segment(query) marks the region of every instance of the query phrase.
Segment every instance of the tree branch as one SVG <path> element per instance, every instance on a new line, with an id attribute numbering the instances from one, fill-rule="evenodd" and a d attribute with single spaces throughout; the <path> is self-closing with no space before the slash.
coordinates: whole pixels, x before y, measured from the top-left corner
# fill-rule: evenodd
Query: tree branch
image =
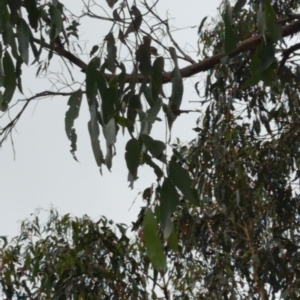
<path id="1" fill-rule="evenodd" d="M 183 78 L 187 78 L 199 73 L 209 70 L 221 61 L 221 59 L 227 56 L 223 50 L 217 54 L 207 58 L 202 61 L 195 64 L 192 64 L 180 69 L 181 75 Z M 256 47 L 261 43 L 261 35 L 257 35 L 249 38 L 239 43 L 239 44 L 232 52 L 228 57 L 234 57 L 243 52 L 247 51 Z M 84 72 L 85 72 L 87 65 L 86 63 L 72 53 L 68 51 L 60 44 L 55 44 L 54 50 L 58 55 L 65 58 L 80 68 Z M 300 20 L 291 24 L 282 27 L 282 37 L 288 37 L 300 32 Z M 163 83 L 167 83 L 171 81 L 172 72 L 167 72 L 163 74 L 162 79 Z M 144 78 L 141 74 L 137 74 L 137 82 L 143 82 Z M 128 73 L 125 77 L 125 82 L 129 82 L 132 75 Z M 109 80 L 116 75 L 106 74 L 105 73 L 105 77 Z M 40 43 L 39 39 L 34 39 L 35 43 Z M 49 50 L 51 49 L 50 45 L 45 44 Z"/>

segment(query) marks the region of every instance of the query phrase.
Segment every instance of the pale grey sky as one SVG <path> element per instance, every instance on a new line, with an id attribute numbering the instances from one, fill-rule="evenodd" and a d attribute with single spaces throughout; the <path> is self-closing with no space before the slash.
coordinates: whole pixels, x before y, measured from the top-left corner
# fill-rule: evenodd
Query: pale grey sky
<path id="1" fill-rule="evenodd" d="M 128 172 L 124 158 L 124 150 L 128 135 L 124 139 L 120 133 L 116 144 L 117 155 L 114 159 L 111 173 L 104 167 L 102 176 L 100 175 L 93 156 L 87 129 L 89 114 L 87 106 L 83 100 L 79 118 L 75 124 L 78 136 L 78 149 L 77 156 L 80 162 L 74 161 L 69 151 L 70 145 L 64 130 L 64 119 L 67 108 L 67 97 L 57 97 L 53 99 L 42 99 L 37 102 L 32 103 L 18 124 L 13 136 L 14 145 L 16 153 L 15 158 L 9 139 L 0 150 L 0 187 L 1 191 L 0 226 L 0 235 L 15 236 L 19 230 L 18 221 L 25 219 L 38 208 L 49 209 L 51 205 L 59 210 L 60 214 L 71 213 L 79 217 L 86 214 L 94 218 L 103 215 L 117 222 L 129 223 L 135 219 L 143 203 L 139 196 L 132 208 L 128 211 L 137 194 L 155 182 L 155 178 L 147 167 L 139 167 L 139 177 L 133 190 L 128 189 L 127 176 Z M 184 48 L 191 50 L 197 47 L 197 28 L 200 22 L 205 15 L 216 16 L 218 11 L 219 0 L 204 1 L 191 0 L 183 1 L 170 1 L 160 0 L 158 10 L 161 16 L 165 18 L 166 12 L 173 17 L 172 22 L 177 27 L 197 27 L 174 32 L 174 36 L 179 44 Z M 102 41 L 103 37 L 107 32 L 106 28 L 100 27 L 106 22 L 84 19 L 80 28 L 80 36 L 82 40 L 88 41 L 86 53 L 88 53 L 93 45 Z M 36 67 L 31 67 L 27 70 L 23 66 L 23 87 L 26 97 L 49 88 L 49 82 L 45 79 L 35 79 Z M 172 138 L 179 137 L 182 141 L 187 141 L 195 136 L 192 129 L 198 114 L 189 114 L 178 118 L 173 127 Z M 187 79 L 185 83 L 185 90 L 182 108 L 189 109 L 199 108 L 199 104 L 195 103 L 188 104 L 188 100 L 199 100 L 194 90 L 193 80 Z M 65 1 L 66 7 L 70 7 L 75 13 L 79 13 L 82 4 L 81 0 Z M 154 125 L 154 133 L 160 135 L 164 140 L 165 126 L 164 121 Z M 74 77 L 79 80 L 84 80 L 84 75 L 74 68 Z M 53 64 L 50 70 L 61 69 L 61 64 Z M 97 1 L 111 13 L 104 0 Z M 105 150 L 105 145 L 102 141 L 102 149 Z M 88 55 L 83 59 L 88 62 Z M 4 125 L 0 118 L 0 126 Z"/>

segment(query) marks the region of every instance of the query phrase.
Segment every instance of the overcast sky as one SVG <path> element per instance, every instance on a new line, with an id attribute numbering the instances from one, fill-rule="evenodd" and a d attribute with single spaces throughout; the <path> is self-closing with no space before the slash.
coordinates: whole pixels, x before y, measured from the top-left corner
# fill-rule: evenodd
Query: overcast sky
<path id="1" fill-rule="evenodd" d="M 136 196 L 155 181 L 155 177 L 147 167 L 139 167 L 139 177 L 132 191 L 128 187 L 127 176 L 128 172 L 124 158 L 124 150 L 128 135 L 123 136 L 119 133 L 116 146 L 118 155 L 114 158 L 112 172 L 103 167 L 103 176 L 100 175 L 92 153 L 87 127 L 89 116 L 88 108 L 84 100 L 81 109 L 79 118 L 75 124 L 78 136 L 78 149 L 77 156 L 80 162 L 75 162 L 69 151 L 70 145 L 65 133 L 64 120 L 68 98 L 56 97 L 52 99 L 42 99 L 31 104 L 17 126 L 17 130 L 13 134 L 15 154 L 9 140 L 0 149 L 0 197 L 1 201 L 0 216 L 0 235 L 15 236 L 19 231 L 19 221 L 29 217 L 38 208 L 48 209 L 52 206 L 58 209 L 60 214 L 70 213 L 79 217 L 86 214 L 94 218 L 104 215 L 108 218 L 118 222 L 129 223 L 135 219 L 143 203 L 140 195 L 129 212 L 129 210 Z M 219 0 L 203 1 L 194 0 L 180 1 L 159 0 L 159 13 L 164 19 L 167 13 L 173 17 L 172 24 L 187 29 L 180 31 L 175 31 L 174 35 L 179 45 L 188 50 L 197 49 L 197 28 L 200 22 L 206 15 L 217 16 Z M 80 39 L 88 42 L 86 48 L 86 56 L 80 56 L 84 61 L 88 63 L 90 48 L 95 44 L 101 42 L 107 31 L 103 21 L 91 21 L 84 19 L 80 28 Z M 23 89 L 26 96 L 49 89 L 50 83 L 45 79 L 35 79 L 36 68 L 32 66 L 27 70 L 23 66 Z M 195 137 L 192 129 L 199 114 L 183 115 L 177 119 L 173 127 L 172 138 L 178 137 L 183 141 L 187 141 Z M 198 103 L 189 103 L 189 100 L 199 101 L 192 85 L 196 80 L 186 79 L 185 84 L 185 90 L 182 108 L 187 109 L 201 108 Z M 66 7 L 70 7 L 78 15 L 82 6 L 81 0 L 65 1 Z M 165 126 L 164 121 L 154 125 L 154 133 L 160 135 L 164 140 Z M 77 81 L 84 81 L 84 75 L 74 66 L 73 74 Z M 62 70 L 62 64 L 52 64 L 51 71 Z M 98 0 L 108 12 L 113 13 L 106 4 L 104 0 Z M 4 126 L 3 120 L 0 119 L 0 126 Z M 102 141 L 102 149 L 105 150 L 105 145 Z M 25 97 L 16 95 L 16 99 Z"/>

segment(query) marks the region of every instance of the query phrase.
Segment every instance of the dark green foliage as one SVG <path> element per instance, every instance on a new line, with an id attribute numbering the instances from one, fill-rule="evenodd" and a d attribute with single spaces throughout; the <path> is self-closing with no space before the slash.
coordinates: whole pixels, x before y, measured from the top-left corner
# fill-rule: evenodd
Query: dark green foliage
<path id="1" fill-rule="evenodd" d="M 94 156 L 100 171 L 103 164 L 111 170 L 119 128 L 129 133 L 125 151 L 125 163 L 131 188 L 138 177 L 138 169 L 142 165 L 152 168 L 157 178 L 155 185 L 150 183 L 142 195 L 146 203 L 132 228 L 137 234 L 130 243 L 124 225 L 117 225 L 119 232 L 115 233 L 105 218 L 94 224 L 89 218 L 75 219 L 65 216 L 61 218 L 52 211 L 48 224 L 42 229 L 37 220 L 23 225 L 22 234 L 11 243 L 5 242 L 0 254 L 2 278 L 0 282 L 7 299 L 18 296 L 20 285 L 30 299 L 56 299 L 147 299 L 157 299 L 155 285 L 167 299 L 195 299 L 298 299 L 300 295 L 299 187 L 300 163 L 300 102 L 299 98 L 300 78 L 299 54 L 300 46 L 295 36 L 300 32 L 299 0 L 239 0 L 234 3 L 224 0 L 220 8 L 221 18 L 213 22 L 206 16 L 200 23 L 198 30 L 198 56 L 194 59 L 187 55 L 173 39 L 168 22 L 160 18 L 153 6 L 144 1 L 141 6 L 118 5 L 117 1 L 107 0 L 104 4 L 113 9 L 111 18 L 103 18 L 113 24 L 104 39 L 90 48 L 90 61 L 86 64 L 70 45 L 75 45 L 82 18 L 76 19 L 58 0 L 44 4 L 40 1 L 0 1 L 0 31 L 1 35 L 0 62 L 0 109 L 6 114 L 15 106 L 14 94 L 16 87 L 22 92 L 22 68 L 32 64 L 37 67 L 37 73 L 46 72 L 55 56 L 85 72 L 85 80 L 75 81 L 70 73 L 72 84 L 66 84 L 70 95 L 65 121 L 66 136 L 71 142 L 71 152 L 75 158 L 77 136 L 73 124 L 78 116 L 82 95 L 86 95 L 91 117 L 88 126 Z M 195 128 L 195 139 L 185 144 L 162 141 L 152 136 L 152 127 L 160 122 L 164 113 L 170 129 L 185 110 L 184 78 L 193 77 L 200 104 L 194 112 L 201 112 Z M 45 92 L 27 99 L 26 103 L 14 119 L 0 128 L 1 144 L 9 135 L 31 100 L 46 95 L 65 95 L 59 90 L 53 93 Z M 106 155 L 102 153 L 99 136 L 102 129 L 106 144 Z M 125 48 L 127 52 L 126 61 L 119 56 Z M 168 95 L 162 87 L 171 82 Z M 23 19 L 20 11 L 28 13 L 28 18 Z M 28 237 L 35 234 L 35 243 Z M 90 11 L 86 15 L 97 19 Z M 182 69 L 181 60 L 188 65 Z M 174 47 L 167 47 L 171 39 Z M 164 34 L 170 40 L 160 39 Z M 35 61 L 31 61 L 30 48 Z"/>

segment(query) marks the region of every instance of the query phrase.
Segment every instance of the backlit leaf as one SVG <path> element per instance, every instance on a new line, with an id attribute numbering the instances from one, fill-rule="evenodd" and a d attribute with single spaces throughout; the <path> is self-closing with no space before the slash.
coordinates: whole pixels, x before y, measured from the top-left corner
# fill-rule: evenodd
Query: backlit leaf
<path id="1" fill-rule="evenodd" d="M 145 246 L 147 250 L 147 254 L 155 270 L 162 271 L 166 268 L 166 258 L 163 251 L 163 246 L 158 234 L 158 224 L 153 213 L 150 209 L 147 209 L 145 213 L 143 225 L 144 236 L 144 240 Z"/>
<path id="2" fill-rule="evenodd" d="M 169 176 L 173 183 L 183 194 L 188 200 L 197 205 L 199 202 L 196 191 L 195 190 L 191 188 L 192 182 L 192 180 L 187 170 L 185 170 L 182 166 L 175 162 L 175 161 L 171 160 L 169 164 Z"/>
<path id="3" fill-rule="evenodd" d="M 114 145 L 116 142 L 117 131 L 117 127 L 114 119 L 113 118 L 108 122 L 109 123 L 104 125 L 103 130 L 104 136 L 106 140 L 106 147 L 107 145 L 106 152 L 105 163 L 108 169 L 110 170 L 112 166 L 112 158 L 114 154 L 113 152 L 114 150 Z"/>

